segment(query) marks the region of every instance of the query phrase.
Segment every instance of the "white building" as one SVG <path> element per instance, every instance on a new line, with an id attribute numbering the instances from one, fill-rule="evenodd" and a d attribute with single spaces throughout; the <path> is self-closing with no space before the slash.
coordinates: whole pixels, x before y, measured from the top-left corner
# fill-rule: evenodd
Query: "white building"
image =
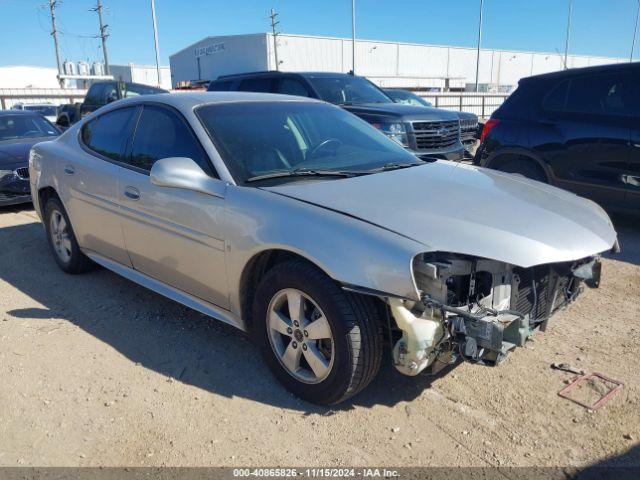
<path id="1" fill-rule="evenodd" d="M 367 77 L 381 86 L 421 89 L 460 90 L 475 82 L 476 68 L 476 49 L 457 47 L 365 40 L 356 40 L 355 69 L 356 73 Z M 179 82 L 216 79 L 220 75 L 276 69 L 273 35 L 269 33 L 208 37 L 170 56 L 171 81 L 174 88 Z M 348 72 L 352 70 L 352 44 L 351 39 L 284 34 L 278 34 L 277 39 L 277 54 L 280 71 L 323 71 Z M 545 53 L 482 49 L 480 57 L 479 83 L 496 90 L 498 86 L 515 86 L 521 77 L 563 69 L 563 55 L 556 53 Z M 567 62 L 569 68 L 629 61 L 625 59 L 570 55 Z"/>
<path id="2" fill-rule="evenodd" d="M 114 79 L 129 82 L 139 83 L 152 86 L 159 86 L 166 89 L 171 89 L 171 74 L 169 66 L 160 66 L 160 82 L 158 82 L 158 77 L 157 70 L 155 65 L 138 65 L 130 63 L 126 65 L 110 65 L 109 70 Z"/>
<path id="3" fill-rule="evenodd" d="M 60 86 L 57 77 L 58 73 L 56 68 L 41 67 L 35 66 L 2 66 L 0 69 L 0 88 L 4 89 L 11 88 L 59 88 Z"/>

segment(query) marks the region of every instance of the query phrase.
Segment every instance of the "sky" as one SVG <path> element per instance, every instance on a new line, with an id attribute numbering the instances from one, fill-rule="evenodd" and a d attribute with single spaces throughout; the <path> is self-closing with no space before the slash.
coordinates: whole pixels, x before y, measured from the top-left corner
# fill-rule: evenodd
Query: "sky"
<path id="1" fill-rule="evenodd" d="M 280 31 L 286 33 L 349 37 L 351 33 L 351 0 L 156 0 L 161 63 L 168 66 L 169 55 L 207 36 L 264 32 L 270 30 L 268 14 L 272 7 L 279 13 Z M 357 20 L 357 37 L 365 39 L 476 47 L 479 0 L 356 0 Z M 545 52 L 564 51 L 569 0 L 484 0 L 484 25 L 482 47 Z M 573 0 L 573 9 L 570 53 L 601 56 L 628 57 L 630 53 L 638 0 Z M 0 0 L 0 65 L 24 65 L 55 66 L 48 0 Z M 109 26 L 108 51 L 110 64 L 155 64 L 150 0 L 102 0 L 105 7 L 105 21 Z M 62 60 L 102 60 L 100 41 L 94 37 L 98 32 L 97 14 L 91 11 L 97 0 L 58 0 L 57 16 Z M 640 59 L 640 44 L 636 50 Z"/>

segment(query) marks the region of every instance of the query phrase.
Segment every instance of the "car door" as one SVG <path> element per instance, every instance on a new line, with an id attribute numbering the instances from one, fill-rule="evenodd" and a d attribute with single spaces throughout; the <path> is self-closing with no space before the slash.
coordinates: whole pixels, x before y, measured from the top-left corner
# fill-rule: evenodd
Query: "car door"
<path id="1" fill-rule="evenodd" d="M 119 200 L 122 207 L 125 244 L 134 268 L 150 277 L 223 308 L 229 308 L 228 289 L 225 264 L 224 211 L 225 204 L 223 198 L 183 189 L 162 187 L 151 184 L 149 175 L 152 165 L 159 159 L 171 157 L 187 157 L 193 160 L 211 176 L 216 177 L 213 167 L 197 138 L 181 115 L 170 107 L 157 104 L 145 104 L 137 124 L 125 167 L 121 169 Z"/>
<path id="2" fill-rule="evenodd" d="M 549 94 L 545 100 L 542 122 L 550 131 L 548 143 L 538 148 L 548 161 L 558 185 L 606 206 L 614 207 L 623 205 L 626 187 L 622 179 L 628 164 L 630 132 L 627 119 L 624 115 L 624 93 L 629 83 L 629 77 L 617 72 L 612 73 L 583 75 L 562 81 Z"/>
<path id="3" fill-rule="evenodd" d="M 640 65 L 636 65 L 631 74 L 633 77 L 633 87 L 628 96 L 628 120 L 631 132 L 631 138 L 629 150 L 629 161 L 627 169 L 624 176 L 624 181 L 626 188 L 625 207 L 636 212 L 640 212 Z"/>
<path id="4" fill-rule="evenodd" d="M 82 148 L 74 155 L 68 155 L 59 165 L 58 173 L 63 199 L 79 243 L 85 249 L 92 251 L 124 265 L 131 266 L 124 244 L 118 204 L 118 178 L 120 168 L 118 164 L 124 157 L 127 143 L 131 136 L 137 115 L 137 107 L 128 107 L 110 111 L 99 116 L 86 123 L 80 131 L 79 141 Z"/>

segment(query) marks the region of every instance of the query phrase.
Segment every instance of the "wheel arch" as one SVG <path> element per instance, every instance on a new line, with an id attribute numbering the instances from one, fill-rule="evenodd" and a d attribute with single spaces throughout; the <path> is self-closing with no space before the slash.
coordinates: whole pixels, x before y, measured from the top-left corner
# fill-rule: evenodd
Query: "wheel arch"
<path id="1" fill-rule="evenodd" d="M 330 273 L 316 261 L 309 258 L 295 251 L 280 247 L 276 248 L 269 248 L 256 253 L 251 257 L 245 265 L 240 276 L 239 290 L 240 310 L 245 329 L 248 329 L 252 322 L 252 307 L 256 289 L 259 283 L 266 274 L 270 270 L 279 264 L 292 260 L 297 260 L 311 265 L 320 270 L 328 276 L 333 279 Z"/>
<path id="2" fill-rule="evenodd" d="M 520 160 L 534 164 L 545 175 L 547 182 L 552 183 L 554 176 L 549 164 L 543 160 L 540 156 L 535 153 L 523 148 L 513 147 L 509 147 L 505 148 L 502 148 L 492 153 L 485 163 L 486 168 L 496 169 L 500 166 L 511 160 Z"/>

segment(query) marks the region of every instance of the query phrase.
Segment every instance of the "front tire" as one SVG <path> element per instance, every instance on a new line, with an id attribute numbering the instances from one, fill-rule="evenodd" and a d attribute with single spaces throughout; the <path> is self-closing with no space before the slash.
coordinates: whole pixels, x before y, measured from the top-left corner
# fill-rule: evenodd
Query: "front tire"
<path id="1" fill-rule="evenodd" d="M 74 233 L 68 216 L 60 200 L 56 197 L 52 197 L 47 201 L 44 211 L 44 220 L 48 243 L 55 260 L 59 267 L 64 271 L 71 274 L 78 274 L 90 270 L 94 265 L 92 261 L 82 253 L 79 246 Z"/>
<path id="2" fill-rule="evenodd" d="M 267 363 L 280 382 L 297 396 L 312 403 L 327 405 L 338 403 L 354 395 L 366 387 L 375 376 L 380 366 L 382 355 L 382 333 L 378 309 L 371 298 L 346 292 L 316 267 L 303 261 L 293 260 L 277 265 L 264 276 L 257 288 L 253 308 L 252 336 L 261 349 Z"/>

